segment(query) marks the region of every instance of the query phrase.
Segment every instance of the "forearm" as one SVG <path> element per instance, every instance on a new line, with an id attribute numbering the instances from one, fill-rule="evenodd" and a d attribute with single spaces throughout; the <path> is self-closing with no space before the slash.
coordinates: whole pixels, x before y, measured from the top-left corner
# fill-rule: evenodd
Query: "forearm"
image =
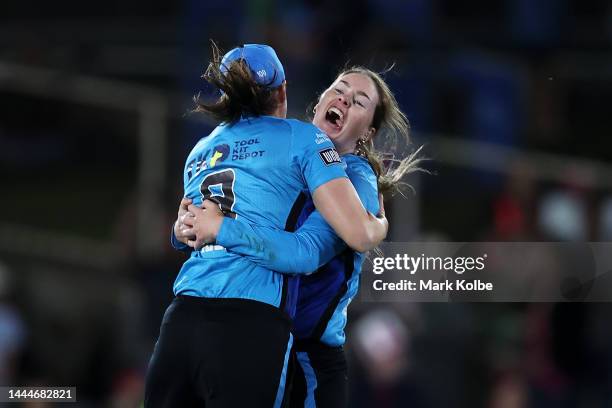
<path id="1" fill-rule="evenodd" d="M 334 180 L 316 189 L 313 196 L 314 203 L 318 210 L 341 238 L 353 249 L 360 252 L 365 252 L 376 247 L 385 238 L 388 227 L 386 219 L 380 219 L 365 210 L 353 186 L 346 180 Z"/>
<path id="2" fill-rule="evenodd" d="M 382 242 L 386 236 L 388 228 L 388 223 L 386 219 L 382 219 L 375 216 L 371 213 L 367 211 L 366 215 L 367 219 L 364 218 L 362 226 L 365 230 L 361 232 L 361 241 L 355 244 L 359 247 L 352 248 L 359 252 L 366 252 L 375 248 Z"/>
<path id="3" fill-rule="evenodd" d="M 342 215 L 330 215 L 330 223 L 347 245 L 356 251 L 361 252 L 366 252 L 378 246 L 385 237 L 387 230 L 386 220 L 380 219 L 376 217 L 372 214 L 364 210 L 363 212 L 353 214 L 352 217 L 343 212 Z"/>
<path id="4" fill-rule="evenodd" d="M 307 228 L 301 228 L 294 233 L 284 231 L 272 228 L 256 226 L 225 217 L 221 226 L 216 242 L 231 251 L 247 257 L 252 261 L 268 269 L 283 273 L 294 274 L 307 274 L 315 271 L 329 260 L 345 246 L 342 242 L 331 230 L 332 239 L 329 232 Z"/>

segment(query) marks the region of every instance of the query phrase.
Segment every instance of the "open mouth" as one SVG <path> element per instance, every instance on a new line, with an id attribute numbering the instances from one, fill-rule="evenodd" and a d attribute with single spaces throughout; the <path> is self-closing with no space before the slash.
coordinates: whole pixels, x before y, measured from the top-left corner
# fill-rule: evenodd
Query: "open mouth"
<path id="1" fill-rule="evenodd" d="M 327 122 L 328 122 L 338 129 L 340 129 L 343 125 L 344 114 L 337 108 L 333 107 L 330 107 L 326 113 L 325 118 Z"/>

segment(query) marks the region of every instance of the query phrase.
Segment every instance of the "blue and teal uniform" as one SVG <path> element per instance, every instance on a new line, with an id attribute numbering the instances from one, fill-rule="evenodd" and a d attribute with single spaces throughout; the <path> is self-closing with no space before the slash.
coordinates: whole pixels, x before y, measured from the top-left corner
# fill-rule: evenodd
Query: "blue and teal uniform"
<path id="1" fill-rule="evenodd" d="M 297 339 L 315 338 L 330 346 L 338 346 L 344 344 L 345 339 L 344 330 L 346 323 L 346 308 L 357 293 L 360 273 L 365 254 L 351 250 L 335 233 L 315 208 L 313 202 L 309 200 L 298 217 L 297 223 L 298 227 L 294 234 L 268 227 L 241 222 L 241 220 L 224 219 L 217 237 L 217 243 L 266 268 L 289 274 L 302 275 L 299 288 L 293 332 Z M 346 165 L 346 172 L 354 186 L 365 208 L 370 212 L 375 214 L 379 212 L 379 205 L 376 175 L 365 158 L 350 154 L 342 157 Z"/>
<path id="2" fill-rule="evenodd" d="M 346 362 L 342 346 L 345 341 L 345 328 L 347 320 L 347 307 L 358 291 L 359 279 L 365 254 L 353 251 L 339 238 L 314 207 L 313 202 L 308 200 L 298 218 L 298 228 L 293 234 L 267 227 L 244 223 L 239 220 L 224 219 L 217 237 L 217 242 L 266 268 L 301 276 L 292 331 L 296 338 L 293 382 L 290 399 L 293 406 L 316 407 L 343 407 L 347 402 Z M 375 214 L 379 212 L 377 178 L 367 160 L 359 156 L 349 154 L 342 157 L 347 166 L 346 171 L 367 211 Z"/>
<path id="3" fill-rule="evenodd" d="M 220 125 L 208 136 L 199 141 L 188 156 L 184 171 L 184 195 L 193 200 L 193 205 L 201 205 L 202 201 L 208 198 L 219 202 L 224 212 L 238 222 L 258 225 L 275 229 L 293 231 L 297 225 L 298 217 L 309 196 L 319 186 L 336 178 L 346 177 L 344 167 L 330 140 L 315 126 L 300 121 L 265 117 L 243 119 L 232 126 Z M 211 298 L 238 298 L 255 300 L 279 307 L 296 294 L 287 277 L 219 245 L 208 245 L 200 250 L 192 252 L 180 271 L 174 283 L 174 294 Z"/>
<path id="4" fill-rule="evenodd" d="M 182 267 L 174 283 L 175 298 L 166 312 L 147 374 L 145 389 L 145 407 L 218 405 L 227 406 L 279 407 L 283 402 L 288 365 L 293 342 L 289 318 L 295 311 L 298 279 L 275 271 L 225 248 L 217 243 L 192 252 Z M 199 206 L 206 198 L 216 201 L 230 220 L 246 225 L 254 224 L 277 230 L 294 231 L 300 214 L 312 193 L 320 186 L 334 179 L 346 177 L 345 167 L 328 137 L 313 125 L 299 121 L 263 116 L 242 119 L 233 125 L 221 124 L 208 136 L 199 141 L 188 156 L 184 169 L 184 194 Z"/>

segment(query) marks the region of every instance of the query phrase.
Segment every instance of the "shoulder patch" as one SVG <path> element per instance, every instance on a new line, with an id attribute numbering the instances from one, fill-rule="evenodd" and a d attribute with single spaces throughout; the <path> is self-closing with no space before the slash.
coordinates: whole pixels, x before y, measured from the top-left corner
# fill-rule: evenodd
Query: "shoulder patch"
<path id="1" fill-rule="evenodd" d="M 328 148 L 319 151 L 319 155 L 322 160 L 326 166 L 328 166 L 334 164 L 338 164 L 342 163 L 341 159 L 338 153 L 335 148 Z"/>

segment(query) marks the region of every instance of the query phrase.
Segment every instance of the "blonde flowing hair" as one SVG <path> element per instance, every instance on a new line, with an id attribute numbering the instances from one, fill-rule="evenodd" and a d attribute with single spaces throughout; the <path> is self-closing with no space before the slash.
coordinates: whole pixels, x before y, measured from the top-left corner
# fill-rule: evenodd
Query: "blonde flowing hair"
<path id="1" fill-rule="evenodd" d="M 402 181 L 403 177 L 408 174 L 420 171 L 427 172 L 419 166 L 425 158 L 419 156 L 423 145 L 402 159 L 395 159 L 394 154 L 397 150 L 400 143 L 410 144 L 409 134 L 410 128 L 408 119 L 401 109 L 393 93 L 383 78 L 380 74 L 362 66 L 356 66 L 341 71 L 338 77 L 353 73 L 361 74 L 370 78 L 375 85 L 379 96 L 379 101 L 375 109 L 371 126 L 375 128 L 375 134 L 365 142 L 358 141 L 355 153 L 366 158 L 377 176 L 378 189 L 383 195 L 399 193 L 403 194 L 403 188 L 413 189 L 410 185 Z M 378 151 L 374 145 L 374 139 L 377 139 L 378 145 L 383 147 Z"/>

